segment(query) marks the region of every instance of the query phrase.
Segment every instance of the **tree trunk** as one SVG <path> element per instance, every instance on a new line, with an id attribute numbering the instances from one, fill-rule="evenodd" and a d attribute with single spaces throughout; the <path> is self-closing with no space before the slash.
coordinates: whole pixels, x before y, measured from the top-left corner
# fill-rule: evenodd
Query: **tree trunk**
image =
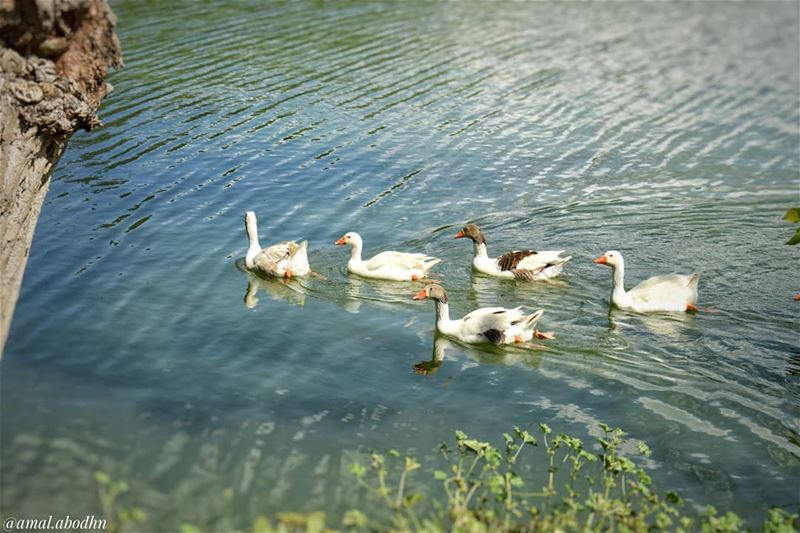
<path id="1" fill-rule="evenodd" d="M 88 131 L 101 124 L 95 114 L 102 99 L 112 88 L 104 80 L 109 67 L 122 68 L 119 42 L 114 31 L 116 20 L 105 0 L 0 0 L 0 144 L 0 174 L 3 178 L 0 193 L 0 356 L 6 340 L 38 216 L 49 185 L 50 176 L 72 133 L 80 127 Z"/>

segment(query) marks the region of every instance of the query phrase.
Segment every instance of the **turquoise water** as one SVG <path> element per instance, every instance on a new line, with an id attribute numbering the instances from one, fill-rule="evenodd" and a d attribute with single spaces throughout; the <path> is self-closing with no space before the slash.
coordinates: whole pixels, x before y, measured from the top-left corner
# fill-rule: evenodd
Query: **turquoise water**
<path id="1" fill-rule="evenodd" d="M 116 89 L 100 109 L 105 128 L 75 136 L 57 168 L 37 229 L 10 337 L 0 367 L 0 499 L 4 516 L 33 517 L 100 513 L 92 471 L 101 470 L 132 485 L 124 503 L 148 509 L 147 530 L 173 531 L 182 521 L 218 526 L 223 489 L 234 489 L 237 526 L 249 525 L 258 512 L 325 510 L 333 520 L 362 497 L 351 489 L 345 467 L 364 450 L 393 448 L 425 457 L 457 429 L 499 442 L 503 430 L 543 422 L 586 439 L 600 435 L 599 422 L 621 427 L 654 450 L 647 463 L 659 488 L 678 490 L 694 509 L 710 504 L 759 522 L 770 504 L 796 510 L 800 485 L 800 375 L 798 247 L 783 246 L 795 228 L 780 217 L 800 200 L 800 9 L 796 3 L 611 4 L 455 3 L 148 3 L 114 1 L 127 66 L 109 79 Z M 386 249 L 421 251 L 444 259 L 436 271 L 448 289 L 453 315 L 496 304 L 546 309 L 541 328 L 557 334 L 543 349 L 501 351 L 434 341 L 434 305 L 410 300 L 421 286 L 347 278 L 347 252 L 332 243 L 348 230 L 361 233 L 367 255 Z M 629 286 L 656 273 L 700 271 L 700 304 L 714 309 L 694 316 L 640 316 L 608 311 L 611 271 L 590 261 L 610 248 L 624 252 Z M 471 245 L 451 237 L 468 220 L 483 227 L 492 254 L 524 246 L 565 250 L 573 257 L 559 283 L 527 284 L 481 277 L 470 271 Z M 263 242 L 308 238 L 311 264 L 322 276 L 288 283 L 256 279 L 240 268 L 247 245 L 242 219 L 246 210 L 257 211 Z M 444 360 L 429 376 L 413 370 L 437 352 Z"/>

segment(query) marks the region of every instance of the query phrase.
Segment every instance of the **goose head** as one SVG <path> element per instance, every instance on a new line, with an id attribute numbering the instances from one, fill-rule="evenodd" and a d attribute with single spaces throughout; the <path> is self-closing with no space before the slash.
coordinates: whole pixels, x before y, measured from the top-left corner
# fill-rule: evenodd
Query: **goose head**
<path id="1" fill-rule="evenodd" d="M 334 245 L 348 245 L 352 247 L 362 244 L 362 240 L 359 234 L 355 232 L 348 232 L 337 240 L 335 241 Z"/>
<path id="2" fill-rule="evenodd" d="M 455 234 L 454 238 L 458 239 L 461 238 L 467 238 L 471 239 L 474 243 L 479 244 L 485 244 L 485 238 L 478 226 L 474 224 L 466 224 L 462 229 L 462 230 Z"/>
<path id="3" fill-rule="evenodd" d="M 601 264 L 605 264 L 610 266 L 616 268 L 620 267 L 624 265 L 622 254 L 617 251 L 613 250 L 607 252 L 602 256 L 594 260 L 594 263 Z"/>
<path id="4" fill-rule="evenodd" d="M 413 300 L 432 299 L 444 304 L 447 303 L 447 295 L 445 290 L 442 286 L 435 284 L 431 284 L 426 286 L 418 293 L 413 298 Z"/>

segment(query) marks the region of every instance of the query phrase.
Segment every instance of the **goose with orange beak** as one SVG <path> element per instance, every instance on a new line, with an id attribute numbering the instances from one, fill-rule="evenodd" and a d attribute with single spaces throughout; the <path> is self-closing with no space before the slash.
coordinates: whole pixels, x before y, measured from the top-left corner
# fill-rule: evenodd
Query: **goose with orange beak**
<path id="1" fill-rule="evenodd" d="M 362 237 L 356 232 L 348 232 L 333 243 L 340 246 L 345 245 L 351 246 L 351 256 L 347 264 L 348 272 L 364 277 L 378 279 L 398 281 L 415 281 L 425 278 L 429 270 L 442 260 L 420 253 L 410 253 L 391 251 L 384 251 L 367 260 L 362 260 L 361 256 L 363 245 Z"/>
<path id="2" fill-rule="evenodd" d="M 449 315 L 449 308 L 447 294 L 442 286 L 435 284 L 431 284 L 426 286 L 413 297 L 414 300 L 432 299 L 435 303 L 436 313 L 436 328 L 441 333 L 455 338 L 463 342 L 472 344 L 489 342 L 498 345 L 527 342 L 535 336 L 542 338 L 552 338 L 552 334 L 538 334 L 534 326 L 545 312 L 541 309 L 531 314 L 525 315 L 520 307 L 509 309 L 501 307 L 490 307 L 480 308 L 471 312 L 460 319 L 451 319 Z"/>
<path id="3" fill-rule="evenodd" d="M 557 251 L 518 250 L 506 253 L 496 258 L 489 257 L 487 252 L 485 236 L 476 224 L 467 224 L 463 229 L 455 234 L 454 239 L 467 238 L 473 241 L 474 255 L 472 263 L 475 270 L 494 277 L 511 278 L 528 281 L 549 279 L 559 275 L 565 265 L 572 257 L 561 257 L 563 250 Z"/>
<path id="4" fill-rule="evenodd" d="M 615 250 L 607 252 L 602 256 L 593 261 L 597 264 L 609 265 L 612 269 L 613 282 L 610 302 L 618 308 L 638 312 L 676 312 L 697 311 L 699 273 L 688 275 L 671 274 L 652 277 L 640 283 L 629 291 L 624 289 L 624 261 L 621 253 Z"/>

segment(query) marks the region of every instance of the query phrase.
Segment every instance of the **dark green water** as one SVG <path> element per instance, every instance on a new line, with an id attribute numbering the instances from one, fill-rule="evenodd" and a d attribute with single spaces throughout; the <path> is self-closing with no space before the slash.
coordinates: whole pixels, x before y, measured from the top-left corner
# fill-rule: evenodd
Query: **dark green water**
<path id="1" fill-rule="evenodd" d="M 759 522 L 770 504 L 796 510 L 800 485 L 800 347 L 798 247 L 783 246 L 795 228 L 780 217 L 800 200 L 800 8 L 797 3 L 616 4 L 279 2 L 165 3 L 114 1 L 127 68 L 110 76 L 116 89 L 100 111 L 106 127 L 74 138 L 59 165 L 37 229 L 17 311 L 0 369 L 0 500 L 4 516 L 26 517 L 99 514 L 92 472 L 99 469 L 132 485 L 125 502 L 150 511 L 144 530 L 173 530 L 182 522 L 217 525 L 224 488 L 234 488 L 237 525 L 246 526 L 258 512 L 325 510 L 332 518 L 360 500 L 350 489 L 346 467 L 361 451 L 390 448 L 425 456 L 457 429 L 499 442 L 500 432 L 541 421 L 587 439 L 600 435 L 599 422 L 622 427 L 654 450 L 647 462 L 659 487 L 678 490 L 693 508 L 713 505 Z M 346 252 L 331 243 L 348 230 L 363 234 L 367 254 L 387 249 L 423 251 L 444 259 L 439 268 L 456 316 L 484 304 L 545 308 L 542 326 L 558 335 L 544 350 L 498 352 L 442 343 L 445 360 L 434 375 L 417 375 L 412 367 L 434 353 L 433 305 L 410 300 L 420 284 L 385 284 L 347 279 Z M 590 261 L 610 248 L 625 253 L 629 286 L 655 273 L 701 271 L 700 303 L 716 310 L 693 316 L 646 317 L 608 312 L 611 271 Z M 471 247 L 451 237 L 468 220 L 483 226 L 491 254 L 522 246 L 566 250 L 573 258 L 559 284 L 521 284 L 478 277 L 470 272 Z M 255 280 L 238 268 L 247 246 L 242 217 L 247 209 L 258 213 L 263 243 L 291 238 L 309 240 L 311 265 L 325 277 L 289 284 Z"/>

